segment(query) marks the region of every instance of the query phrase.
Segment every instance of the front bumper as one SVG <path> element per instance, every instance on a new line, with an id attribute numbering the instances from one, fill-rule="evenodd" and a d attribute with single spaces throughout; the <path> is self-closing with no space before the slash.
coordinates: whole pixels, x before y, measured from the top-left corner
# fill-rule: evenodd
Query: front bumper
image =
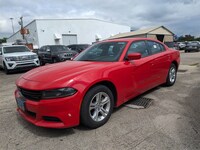
<path id="1" fill-rule="evenodd" d="M 40 64 L 39 59 L 32 59 L 34 60 L 19 61 L 5 61 L 5 64 L 8 70 L 13 70 L 27 68 L 38 67 Z"/>
<path id="2" fill-rule="evenodd" d="M 17 110 L 22 117 L 29 122 L 37 126 L 51 128 L 66 128 L 79 125 L 81 98 L 80 94 L 76 93 L 75 95 L 69 97 L 61 98 L 46 100 L 35 101 L 27 99 L 21 96 L 20 92 L 17 89 L 15 92 L 15 98 L 17 99 L 21 98 L 25 100 L 25 110 L 23 110 L 18 107 Z"/>

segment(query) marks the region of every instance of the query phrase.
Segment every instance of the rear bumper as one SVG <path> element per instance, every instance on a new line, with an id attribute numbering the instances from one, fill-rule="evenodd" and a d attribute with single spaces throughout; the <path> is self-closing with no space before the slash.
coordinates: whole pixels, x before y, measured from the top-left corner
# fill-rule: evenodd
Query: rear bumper
<path id="1" fill-rule="evenodd" d="M 79 125 L 81 97 L 77 92 L 75 95 L 68 97 L 55 99 L 47 100 L 34 101 L 26 99 L 25 100 L 25 111 L 24 111 L 18 107 L 17 110 L 22 117 L 29 122 L 37 126 L 51 128 L 66 128 Z M 15 92 L 15 97 L 17 98 L 22 97 L 17 89 Z"/>
<path id="2" fill-rule="evenodd" d="M 199 51 L 199 48 L 187 48 L 186 46 L 185 50 L 188 51 Z"/>

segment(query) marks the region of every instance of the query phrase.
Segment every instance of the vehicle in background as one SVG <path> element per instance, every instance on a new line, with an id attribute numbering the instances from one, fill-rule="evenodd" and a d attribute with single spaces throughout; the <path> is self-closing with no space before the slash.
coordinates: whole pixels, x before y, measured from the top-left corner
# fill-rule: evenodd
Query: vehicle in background
<path id="1" fill-rule="evenodd" d="M 178 44 L 178 49 L 180 50 L 184 50 L 186 46 L 185 42 L 177 42 Z"/>
<path id="2" fill-rule="evenodd" d="M 72 127 L 80 124 L 81 123 L 86 126 L 92 128 L 100 127 L 108 121 L 112 113 L 114 107 L 118 107 L 129 100 L 159 85 L 164 84 L 171 87 L 175 82 L 178 68 L 180 61 L 180 52 L 169 48 L 162 43 L 156 40 L 145 38 L 121 38 L 123 39 L 105 40 L 93 45 L 82 52 L 72 61 L 68 61 L 56 64 L 52 64 L 35 69 L 21 76 L 16 82 L 17 88 L 15 92 L 15 96 L 19 114 L 28 121 L 38 126 L 52 128 L 63 128 Z"/>
<path id="3" fill-rule="evenodd" d="M 169 47 L 169 48 L 178 50 L 178 44 L 174 42 L 165 42 L 163 43 Z"/>
<path id="4" fill-rule="evenodd" d="M 89 44 L 74 44 L 66 46 L 70 49 L 75 51 L 79 53 L 81 52 L 90 46 Z"/>
<path id="5" fill-rule="evenodd" d="M 200 50 L 200 45 L 199 41 L 189 41 L 191 42 L 187 42 L 185 49 L 185 52 L 199 52 Z"/>
<path id="6" fill-rule="evenodd" d="M 37 54 L 34 53 L 29 50 L 26 46 L 20 45 L 14 45 L 12 46 L 4 46 L 0 47 L 0 67 L 3 68 L 6 74 L 10 73 L 11 71 L 22 70 L 28 70 L 28 69 L 36 67 L 40 65 L 40 63 Z"/>
<path id="7" fill-rule="evenodd" d="M 41 65 L 45 65 L 45 63 L 53 63 L 60 62 L 68 60 L 72 60 L 70 59 L 73 58 L 76 54 L 77 56 L 77 52 L 69 49 L 69 48 L 63 45 L 44 45 L 46 46 L 42 46 L 37 52 Z"/>

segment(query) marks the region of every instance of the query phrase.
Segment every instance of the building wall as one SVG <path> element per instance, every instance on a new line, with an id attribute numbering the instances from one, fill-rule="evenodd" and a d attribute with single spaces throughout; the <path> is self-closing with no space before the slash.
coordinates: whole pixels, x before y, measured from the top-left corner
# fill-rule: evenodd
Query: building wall
<path id="1" fill-rule="evenodd" d="M 169 32 L 169 31 L 162 27 L 159 28 L 148 33 L 149 34 L 162 34 L 167 35 L 171 35 L 173 34 Z"/>
<path id="2" fill-rule="evenodd" d="M 82 19 L 79 20 L 75 19 L 70 19 L 68 20 L 37 20 L 37 26 L 38 32 L 39 44 L 38 42 L 39 47 L 49 44 L 63 44 L 62 37 L 62 35 L 68 35 L 72 34 L 73 35 L 77 35 L 77 43 L 80 44 L 92 44 L 92 42 L 95 42 L 97 37 L 100 37 L 100 41 L 110 37 L 112 35 L 124 32 L 126 32 L 130 31 L 130 27 L 122 25 L 115 24 L 98 20 L 94 20 Z M 55 40 L 55 34 L 57 35 L 61 35 L 60 37 L 62 38 Z"/>
<path id="3" fill-rule="evenodd" d="M 148 38 L 156 39 L 157 41 L 157 39 L 156 35 L 151 34 L 147 34 L 147 38 Z"/>
<path id="4" fill-rule="evenodd" d="M 173 42 L 174 40 L 173 35 L 165 35 L 164 38 L 164 42 Z"/>

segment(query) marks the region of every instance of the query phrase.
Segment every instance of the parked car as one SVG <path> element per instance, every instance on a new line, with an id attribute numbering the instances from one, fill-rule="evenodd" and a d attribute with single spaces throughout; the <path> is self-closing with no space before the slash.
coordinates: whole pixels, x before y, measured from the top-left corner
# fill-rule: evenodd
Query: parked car
<path id="1" fill-rule="evenodd" d="M 200 43 L 197 41 L 192 41 L 187 43 L 185 48 L 185 52 L 189 52 L 193 51 L 198 52 L 200 51 Z"/>
<path id="2" fill-rule="evenodd" d="M 60 62 L 64 61 L 69 60 L 74 57 L 77 53 L 76 51 L 71 50 L 65 46 L 63 45 L 46 45 L 44 46 L 43 46 L 39 49 L 37 53 L 39 57 L 41 64 L 42 65 L 44 65 L 46 63 L 53 63 Z"/>
<path id="3" fill-rule="evenodd" d="M 164 44 L 168 46 L 170 48 L 178 50 L 178 44 L 174 42 L 165 42 Z"/>
<path id="4" fill-rule="evenodd" d="M 187 45 L 183 42 L 177 42 L 178 44 L 178 49 L 180 50 L 184 50 L 186 46 Z"/>
<path id="5" fill-rule="evenodd" d="M 141 94 L 150 89 L 162 84 L 169 86 L 172 86 L 176 80 L 177 71 L 180 61 L 180 53 L 176 50 L 170 49 L 162 43 L 156 40 L 144 38 L 129 38 L 123 39 L 106 40 L 95 44 L 82 52 L 72 61 L 68 61 L 57 64 L 53 64 L 41 67 L 24 74 L 16 82 L 17 87 L 15 94 L 19 112 L 23 118 L 37 126 L 52 128 L 64 128 L 79 125 L 80 121 L 84 125 L 91 128 L 96 128 L 101 126 L 107 122 L 110 117 L 114 107 L 118 107 L 127 101 Z"/>
<path id="6" fill-rule="evenodd" d="M 32 52 L 25 46 L 20 45 L 17 45 L 13 46 L 1 46 L 0 49 L 0 67 L 3 68 L 6 74 L 10 73 L 11 71 L 22 70 L 27 70 L 31 68 L 39 66 L 39 60 L 37 54 L 36 54 Z"/>
<path id="7" fill-rule="evenodd" d="M 89 44 L 74 44 L 66 46 L 70 49 L 75 51 L 79 53 L 81 52 L 90 46 Z"/>

